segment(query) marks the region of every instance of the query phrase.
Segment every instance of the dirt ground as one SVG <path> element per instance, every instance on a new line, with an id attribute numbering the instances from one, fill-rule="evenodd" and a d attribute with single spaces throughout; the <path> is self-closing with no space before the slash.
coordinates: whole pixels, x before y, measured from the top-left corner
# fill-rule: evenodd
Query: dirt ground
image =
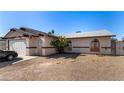
<path id="1" fill-rule="evenodd" d="M 103 80 L 109 81 L 107 80 L 124 80 L 124 56 L 109 56 L 93 55 L 75 54 L 58 54 L 54 55 L 46 57 L 38 57 L 31 60 L 21 62 L 16 64 L 10 65 L 6 67 L 0 69 L 0 80 L 10 80 L 15 81 L 19 80 L 24 81 L 29 81 L 36 80 L 34 81 L 45 80 L 52 80 L 56 81 L 57 80 L 62 81 L 60 80 L 72 81 L 70 80 L 77 81 L 84 81 L 86 80 L 90 81 Z"/>

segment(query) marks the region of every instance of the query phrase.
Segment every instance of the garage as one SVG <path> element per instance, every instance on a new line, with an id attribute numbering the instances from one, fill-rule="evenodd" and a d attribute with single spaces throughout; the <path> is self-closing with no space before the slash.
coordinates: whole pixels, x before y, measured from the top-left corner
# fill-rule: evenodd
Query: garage
<path id="1" fill-rule="evenodd" d="M 9 49 L 13 51 L 15 51 L 19 54 L 17 55 L 26 55 L 26 40 L 10 40 L 9 43 Z"/>

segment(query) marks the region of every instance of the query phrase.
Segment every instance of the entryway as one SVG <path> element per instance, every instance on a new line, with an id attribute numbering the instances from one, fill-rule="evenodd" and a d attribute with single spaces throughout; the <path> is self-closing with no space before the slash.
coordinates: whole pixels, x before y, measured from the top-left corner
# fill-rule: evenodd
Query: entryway
<path id="1" fill-rule="evenodd" d="M 100 50 L 100 43 L 98 39 L 93 39 L 95 40 L 91 41 L 91 45 L 90 48 L 91 52 L 99 52 Z"/>

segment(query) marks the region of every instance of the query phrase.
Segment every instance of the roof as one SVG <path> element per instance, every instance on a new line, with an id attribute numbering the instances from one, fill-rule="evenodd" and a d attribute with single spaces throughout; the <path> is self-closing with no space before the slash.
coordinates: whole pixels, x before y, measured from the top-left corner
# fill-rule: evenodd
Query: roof
<path id="1" fill-rule="evenodd" d="M 16 37 L 23 36 L 37 36 L 42 35 L 54 37 L 58 37 L 54 35 L 51 35 L 47 33 L 33 29 L 24 27 L 20 27 L 22 28 L 17 29 L 19 28 L 14 28 L 10 29 L 10 31 L 3 37 L 6 38 Z"/>
<path id="2" fill-rule="evenodd" d="M 64 36 L 67 38 L 77 38 L 90 37 L 97 37 L 110 36 L 110 37 L 115 36 L 114 34 L 107 30 L 101 30 L 97 31 L 87 32 L 78 33 L 74 33 Z"/>

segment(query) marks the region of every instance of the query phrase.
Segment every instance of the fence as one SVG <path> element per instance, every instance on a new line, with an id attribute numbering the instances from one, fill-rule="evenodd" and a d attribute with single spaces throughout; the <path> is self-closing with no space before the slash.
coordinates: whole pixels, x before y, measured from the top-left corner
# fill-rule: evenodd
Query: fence
<path id="1" fill-rule="evenodd" d="M 5 40 L 0 40 L 0 48 L 1 50 L 5 50 L 6 48 L 6 44 Z"/>

